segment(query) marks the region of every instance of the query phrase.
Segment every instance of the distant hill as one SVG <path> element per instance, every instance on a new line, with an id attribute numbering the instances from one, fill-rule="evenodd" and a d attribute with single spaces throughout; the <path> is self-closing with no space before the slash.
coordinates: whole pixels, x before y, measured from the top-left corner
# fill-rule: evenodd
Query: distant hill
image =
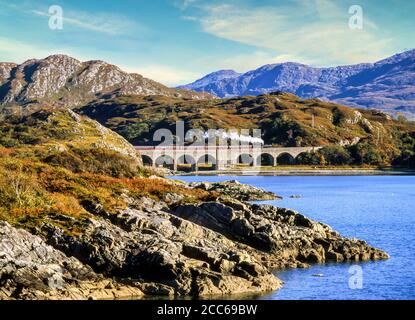
<path id="1" fill-rule="evenodd" d="M 407 113 L 410 117 L 415 117 L 415 49 L 414 49 L 377 62 L 327 68 L 317 68 L 293 62 L 266 65 L 240 75 L 234 71 L 218 71 L 204 77 L 190 84 L 178 87 L 179 88 L 211 93 L 219 97 L 233 97 L 249 95 L 259 95 L 279 90 L 293 93 L 303 98 L 318 98 L 335 102 L 352 107 L 361 108 L 370 108 L 382 110 L 393 114 L 397 112 Z"/>
<path id="2" fill-rule="evenodd" d="M 338 104 L 312 99 L 305 100 L 292 94 L 277 92 L 270 94 L 257 96 L 225 99 L 196 100 L 189 100 L 159 96 L 142 97 L 138 96 L 129 96 L 96 101 L 75 111 L 98 121 L 102 124 L 123 136 L 132 143 L 138 145 L 152 145 L 160 143 L 153 141 L 153 134 L 158 129 L 169 129 L 175 133 L 175 123 L 179 120 L 185 121 L 185 129 L 198 128 L 205 130 L 212 129 L 261 129 L 263 138 L 266 144 L 273 144 L 279 146 L 323 146 L 327 145 L 348 146 L 364 141 L 378 147 L 384 151 L 386 161 L 396 158 L 399 153 L 402 137 L 407 133 L 415 132 L 415 123 L 403 120 L 399 121 L 384 113 L 373 110 L 352 109 Z"/>
<path id="3" fill-rule="evenodd" d="M 173 89 L 137 74 L 126 73 L 116 66 L 100 61 L 93 61 L 81 62 L 71 57 L 64 55 L 53 55 L 39 60 L 33 59 L 19 65 L 12 63 L 0 63 L 0 106 L 20 105 L 27 106 L 34 104 L 51 104 L 72 107 L 84 104 L 101 97 L 114 97 L 120 95 L 163 95 L 171 97 L 177 97 L 195 99 L 205 98 L 210 95 L 184 90 Z"/>

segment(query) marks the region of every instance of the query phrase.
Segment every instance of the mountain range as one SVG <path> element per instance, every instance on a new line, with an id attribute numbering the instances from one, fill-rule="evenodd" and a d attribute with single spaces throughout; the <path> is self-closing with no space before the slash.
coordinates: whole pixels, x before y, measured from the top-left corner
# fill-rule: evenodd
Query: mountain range
<path id="1" fill-rule="evenodd" d="M 0 108 L 5 109 L 23 105 L 25 111 L 42 104 L 74 108 L 86 105 L 94 101 L 123 96 L 145 96 L 158 95 L 174 98 L 193 99 L 197 100 L 210 99 L 214 97 L 225 98 L 260 95 L 279 91 L 292 93 L 304 99 L 313 98 L 337 103 L 351 107 L 375 109 L 392 114 L 402 113 L 410 118 L 415 118 L 415 50 L 410 50 L 377 62 L 326 68 L 317 68 L 293 62 L 266 65 L 254 70 L 242 74 L 232 70 L 221 70 L 210 74 L 191 84 L 174 88 L 169 88 L 157 82 L 135 73 L 127 73 L 116 66 L 99 60 L 82 62 L 66 55 L 52 55 L 43 59 L 32 59 L 20 64 L 6 62 L 0 64 Z"/>
<path id="2" fill-rule="evenodd" d="M 257 69 L 242 74 L 231 70 L 223 70 L 212 73 L 190 84 L 178 87 L 180 89 L 186 89 L 210 93 L 221 98 L 226 98 L 250 95 L 251 96 L 269 93 L 276 91 L 283 91 L 293 93 L 303 98 L 318 98 L 357 108 L 372 108 L 392 113 L 403 112 L 415 117 L 415 48 L 374 63 L 365 63 L 354 65 L 324 68 L 317 68 L 302 64 L 291 62 L 265 65 Z"/>
<path id="3" fill-rule="evenodd" d="M 155 81 L 145 78 L 139 74 L 123 72 L 119 67 L 102 61 L 92 61 L 82 62 L 74 58 L 64 55 L 53 55 L 43 59 L 32 59 L 21 64 L 9 63 L 0 63 L 0 105 L 27 105 L 41 103 L 74 107 L 85 104 L 98 98 L 128 95 L 160 95 L 174 97 L 197 99 L 205 98 L 211 95 L 191 91 L 169 88 Z"/>

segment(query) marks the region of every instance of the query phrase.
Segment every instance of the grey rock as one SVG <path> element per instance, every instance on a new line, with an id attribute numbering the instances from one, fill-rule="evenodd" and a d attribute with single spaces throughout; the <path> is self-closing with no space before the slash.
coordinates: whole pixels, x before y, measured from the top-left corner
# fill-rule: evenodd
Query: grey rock
<path id="1" fill-rule="evenodd" d="M 314 221 L 292 210 L 266 205 L 251 204 L 228 198 L 220 199 L 216 202 L 181 205 L 177 203 L 170 204 L 146 198 L 134 200 L 125 197 L 129 207 L 112 213 L 105 212 L 103 206 L 91 205 L 85 207 L 92 215 L 82 226 L 82 231 L 76 235 L 66 233 L 56 225 L 45 222 L 35 231 L 40 236 L 35 236 L 23 230 L 19 230 L 3 222 L 0 223 L 0 298 L 41 299 L 67 297 L 77 299 L 92 298 L 96 299 L 146 295 L 186 296 L 219 296 L 235 294 L 261 293 L 281 288 L 282 282 L 271 272 L 284 268 L 306 267 L 311 263 L 322 263 L 328 261 L 359 261 L 387 259 L 388 255 L 360 240 L 344 238 L 328 226 Z M 54 287 L 55 283 L 61 284 L 58 290 Z M 62 215 L 58 218 L 64 220 L 66 216 Z"/>
<path id="2" fill-rule="evenodd" d="M 242 184 L 235 180 L 231 180 L 233 181 L 228 181 L 212 183 L 206 182 L 200 182 L 190 183 L 190 187 L 197 188 L 208 191 L 214 191 L 238 200 L 245 201 L 268 200 L 282 199 L 281 197 L 273 193 L 260 188 L 245 184 Z"/>
<path id="3" fill-rule="evenodd" d="M 167 206 L 163 207 L 160 202 L 155 202 L 144 197 L 140 202 L 114 216 L 104 215 L 100 208 L 97 214 L 106 218 L 95 218 L 88 223 L 82 235 L 74 237 L 66 235 L 58 228 L 45 224 L 42 231 L 45 237 L 51 245 L 71 256 L 77 257 L 81 261 L 107 277 L 132 278 L 135 284 L 146 294 L 185 295 L 218 295 L 267 291 L 279 288 L 282 284 L 270 271 L 261 265 L 258 252 L 234 243 L 218 233 L 171 214 Z M 212 204 L 212 212 L 218 216 L 220 212 L 225 211 L 224 222 L 232 219 L 232 209 L 221 204 Z M 230 260 L 236 251 L 248 258 L 244 260 L 256 265 L 255 277 L 250 269 L 246 270 L 246 262 Z M 142 203 L 146 203 L 145 210 Z"/>
<path id="4" fill-rule="evenodd" d="M 32 103 L 45 102 L 72 108 L 86 103 L 101 97 L 112 97 L 124 95 L 163 95 L 171 97 L 178 97 L 196 99 L 209 98 L 211 95 L 185 90 L 172 89 L 138 74 L 130 74 L 111 64 L 101 61 L 93 61 L 81 62 L 71 57 L 57 54 L 40 60 L 32 59 L 18 65 L 11 63 L 0 63 L 0 105 L 13 104 L 20 104 L 25 106 Z"/>
<path id="5" fill-rule="evenodd" d="M 341 237 L 338 233 L 325 224 L 316 222 L 292 210 L 266 205 L 244 204 L 245 210 L 233 210 L 231 220 L 227 210 L 222 209 L 223 217 L 219 216 L 218 206 L 211 203 L 205 203 L 201 205 L 189 205 L 177 207 L 174 213 L 178 216 L 195 223 L 209 228 L 233 240 L 247 245 L 261 251 L 267 252 L 275 259 L 271 262 L 278 268 L 283 268 L 289 266 L 293 263 L 300 265 L 306 263 L 322 263 L 328 261 L 362 261 L 382 259 L 387 259 L 388 255 L 384 252 L 369 245 L 363 241 Z"/>
<path id="6" fill-rule="evenodd" d="M 73 257 L 69 257 L 45 243 L 42 239 L 23 230 L 16 229 L 5 222 L 0 222 L 0 299 L 67 299 L 114 298 L 124 296 L 139 296 L 143 293 L 137 288 L 117 284 L 96 274 L 89 266 L 82 263 Z"/>

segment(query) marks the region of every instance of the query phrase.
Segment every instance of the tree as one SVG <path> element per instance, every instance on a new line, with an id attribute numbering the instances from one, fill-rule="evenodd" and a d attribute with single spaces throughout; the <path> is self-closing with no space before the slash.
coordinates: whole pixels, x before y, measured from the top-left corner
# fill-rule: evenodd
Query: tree
<path id="1" fill-rule="evenodd" d="M 352 163 L 353 159 L 351 155 L 348 150 L 341 146 L 326 146 L 318 151 L 324 158 L 328 165 L 347 165 Z"/>
<path id="2" fill-rule="evenodd" d="M 283 118 L 277 118 L 275 119 L 262 122 L 264 133 L 264 140 L 269 142 L 287 146 L 291 146 L 295 147 L 298 143 L 302 144 L 302 139 L 300 140 L 295 138 L 300 138 L 305 135 L 299 124 L 291 120 L 286 120 Z"/>
<path id="3" fill-rule="evenodd" d="M 362 141 L 357 144 L 351 147 L 350 151 L 355 161 L 355 163 L 360 164 L 376 165 L 380 165 L 385 164 L 384 155 L 380 149 L 376 146 L 365 141 Z"/>
<path id="4" fill-rule="evenodd" d="M 400 153 L 399 157 L 396 158 L 393 163 L 397 165 L 409 166 L 410 167 L 415 167 L 415 133 L 411 133 L 413 134 L 404 134 L 401 139 Z"/>
<path id="5" fill-rule="evenodd" d="M 301 153 L 296 159 L 297 164 L 310 165 L 319 165 L 321 164 L 321 160 L 319 155 L 315 152 L 312 152 L 308 153 Z"/>
<path id="6" fill-rule="evenodd" d="M 400 113 L 397 117 L 397 119 L 400 123 L 404 123 L 403 124 L 408 122 L 407 118 L 403 115 L 401 114 Z"/>
<path id="7" fill-rule="evenodd" d="M 132 123 L 134 124 L 129 124 L 124 127 L 119 133 L 123 136 L 129 141 L 133 141 L 137 139 L 144 133 L 149 132 L 150 128 L 150 126 L 146 123 Z"/>

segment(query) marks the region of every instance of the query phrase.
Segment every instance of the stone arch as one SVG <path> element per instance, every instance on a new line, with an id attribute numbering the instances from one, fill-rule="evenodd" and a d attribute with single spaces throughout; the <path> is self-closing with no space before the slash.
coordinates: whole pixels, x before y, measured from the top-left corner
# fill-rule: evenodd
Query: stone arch
<path id="1" fill-rule="evenodd" d="M 265 166 L 274 166 L 275 164 L 275 160 L 273 156 L 271 154 L 267 153 L 263 153 L 259 156 L 258 157 L 258 162 L 257 160 L 258 165 Z"/>
<path id="2" fill-rule="evenodd" d="M 237 158 L 236 162 L 237 164 L 241 164 L 249 166 L 254 166 L 254 159 L 252 155 L 245 153 L 244 154 L 240 154 Z"/>
<path id="3" fill-rule="evenodd" d="M 186 154 L 184 154 L 177 159 L 177 166 L 178 170 L 185 171 L 194 171 L 196 168 L 196 162 L 193 156 Z"/>
<path id="4" fill-rule="evenodd" d="M 209 154 L 205 154 L 198 159 L 197 164 L 199 170 L 216 170 L 217 166 L 217 162 L 215 157 Z"/>
<path id="5" fill-rule="evenodd" d="M 161 155 L 156 159 L 155 163 L 157 167 L 162 167 L 174 170 L 174 160 L 171 156 L 167 155 Z"/>
<path id="6" fill-rule="evenodd" d="M 142 161 L 144 166 L 153 166 L 153 159 L 149 156 L 145 155 L 141 155 Z"/>
<path id="7" fill-rule="evenodd" d="M 278 165 L 290 165 L 295 164 L 295 160 L 294 156 L 287 152 L 285 152 L 278 155 L 276 161 Z"/>

